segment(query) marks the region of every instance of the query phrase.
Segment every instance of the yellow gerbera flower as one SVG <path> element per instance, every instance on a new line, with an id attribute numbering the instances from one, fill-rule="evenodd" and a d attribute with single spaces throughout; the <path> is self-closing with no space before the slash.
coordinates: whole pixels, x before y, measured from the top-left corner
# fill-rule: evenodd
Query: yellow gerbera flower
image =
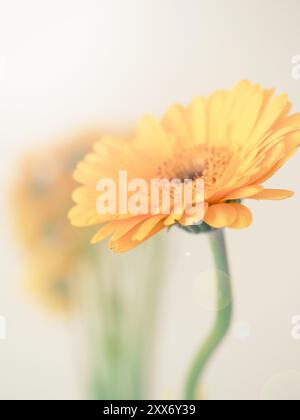
<path id="1" fill-rule="evenodd" d="M 47 308 L 52 313 L 63 314 L 68 315 L 74 308 L 73 294 L 76 289 L 74 282 L 75 281 L 71 267 L 75 265 L 74 260 L 71 266 L 69 261 L 64 261 L 65 255 L 60 259 L 51 253 L 43 255 L 32 255 L 29 259 L 28 264 L 30 268 L 27 273 L 24 284 L 24 291 L 38 302 L 43 308 Z"/>
<path id="2" fill-rule="evenodd" d="M 130 214 L 101 215 L 97 210 L 96 205 L 99 194 L 95 188 L 99 180 L 105 178 L 117 180 L 119 171 L 127 171 L 128 179 L 141 178 L 148 182 L 152 179 L 203 179 L 205 187 L 204 208 L 204 224 L 198 230 L 228 227 L 238 229 L 248 227 L 252 222 L 252 215 L 249 209 L 240 202 L 244 199 L 256 199 L 275 200 L 289 198 L 294 194 L 290 191 L 265 189 L 262 184 L 274 174 L 300 146 L 300 114 L 288 116 L 291 106 L 287 95 L 273 96 L 275 90 L 264 90 L 261 86 L 242 81 L 230 91 L 217 91 L 207 98 L 197 97 L 188 106 L 176 105 L 170 107 L 160 121 L 148 116 L 142 119 L 138 127 L 136 135 L 131 141 L 121 142 L 107 137 L 95 144 L 93 153 L 89 154 L 77 167 L 74 178 L 84 186 L 75 191 L 73 198 L 77 204 L 70 212 L 71 223 L 78 226 L 86 226 L 104 224 L 91 242 L 97 242 L 111 235 L 110 247 L 117 252 L 122 252 L 133 248 L 161 230 L 174 224 L 188 228 L 186 210 L 176 215 L 173 207 L 168 215 L 162 211 L 134 216 Z"/>
<path id="3" fill-rule="evenodd" d="M 22 243 L 30 253 L 39 253 L 43 250 L 56 253 L 58 255 L 57 251 L 64 253 L 77 250 L 79 244 L 82 245 L 86 236 L 71 227 L 67 219 L 67 214 L 72 202 L 70 196 L 76 185 L 72 175 L 77 164 L 100 137 L 97 131 L 92 130 L 76 134 L 71 139 L 64 139 L 53 146 L 30 153 L 22 160 L 12 190 L 11 205 L 16 227 L 16 231 Z"/>
<path id="4" fill-rule="evenodd" d="M 72 204 L 71 194 L 76 185 L 72 175 L 77 163 L 81 160 L 100 136 L 98 130 L 89 130 L 75 135 L 69 139 L 64 139 L 50 148 L 40 150 L 28 155 L 22 162 L 13 187 L 11 201 L 12 212 L 18 237 L 26 252 L 26 261 L 28 268 L 25 285 L 28 292 L 36 296 L 51 309 L 68 310 L 71 306 L 72 297 L 70 297 L 72 273 L 74 267 L 86 252 L 89 242 L 89 232 L 81 232 L 71 226 L 68 221 L 67 214 Z"/>

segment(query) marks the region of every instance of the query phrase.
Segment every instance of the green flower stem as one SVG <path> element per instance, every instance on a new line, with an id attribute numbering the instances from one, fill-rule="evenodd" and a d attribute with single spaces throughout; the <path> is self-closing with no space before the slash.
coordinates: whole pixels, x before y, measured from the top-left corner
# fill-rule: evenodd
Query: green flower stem
<path id="1" fill-rule="evenodd" d="M 217 300 L 216 317 L 214 325 L 204 344 L 197 353 L 188 376 L 185 392 L 185 398 L 188 400 L 196 400 L 198 396 L 198 387 L 208 363 L 228 332 L 231 323 L 232 313 L 232 293 L 229 268 L 224 234 L 224 230 L 218 229 L 209 233 L 212 252 L 214 257 L 217 283 Z"/>

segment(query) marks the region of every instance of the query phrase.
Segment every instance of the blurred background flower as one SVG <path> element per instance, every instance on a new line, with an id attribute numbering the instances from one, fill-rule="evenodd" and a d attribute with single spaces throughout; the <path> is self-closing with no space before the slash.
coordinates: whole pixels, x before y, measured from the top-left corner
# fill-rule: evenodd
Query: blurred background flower
<path id="1" fill-rule="evenodd" d="M 12 195 L 12 208 L 18 236 L 25 249 L 28 273 L 26 284 L 31 292 L 40 297 L 43 302 L 48 304 L 54 309 L 61 310 L 70 309 L 71 301 L 71 280 L 74 275 L 74 268 L 88 251 L 88 238 L 85 232 L 73 229 L 68 223 L 67 214 L 71 201 L 72 190 L 75 184 L 72 177 L 73 171 L 78 161 L 99 137 L 99 133 L 95 130 L 77 135 L 72 139 L 60 141 L 56 147 L 54 146 L 49 149 L 40 150 L 28 155 L 21 164 Z"/>
<path id="2" fill-rule="evenodd" d="M 95 399 L 145 399 L 148 395 L 148 389 L 150 378 L 154 330 L 162 276 L 162 243 L 158 240 L 131 257 L 123 259 L 113 256 L 102 246 L 93 247 L 89 242 L 89 232 L 72 227 L 67 218 L 74 186 L 73 171 L 78 162 L 100 135 L 97 131 L 89 131 L 60 142 L 57 146 L 35 152 L 27 157 L 20 167 L 12 196 L 12 210 L 18 235 L 25 252 L 25 287 L 38 302 L 48 308 L 53 313 L 68 315 L 78 330 L 75 336 L 80 338 L 69 357 L 76 355 L 85 372 L 80 378 L 83 389 L 83 396 Z"/>

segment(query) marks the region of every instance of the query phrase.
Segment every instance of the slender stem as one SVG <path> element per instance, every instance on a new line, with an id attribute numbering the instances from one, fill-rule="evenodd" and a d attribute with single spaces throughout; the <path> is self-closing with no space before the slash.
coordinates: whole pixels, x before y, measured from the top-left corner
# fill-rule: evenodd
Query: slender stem
<path id="1" fill-rule="evenodd" d="M 217 304 L 215 321 L 213 327 L 204 344 L 199 350 L 196 356 L 189 373 L 185 391 L 185 398 L 188 400 L 197 400 L 198 386 L 208 363 L 228 332 L 230 326 L 232 314 L 232 294 L 229 267 L 224 234 L 223 230 L 219 229 L 209 233 L 212 252 L 214 257 L 216 273 L 217 287 Z"/>

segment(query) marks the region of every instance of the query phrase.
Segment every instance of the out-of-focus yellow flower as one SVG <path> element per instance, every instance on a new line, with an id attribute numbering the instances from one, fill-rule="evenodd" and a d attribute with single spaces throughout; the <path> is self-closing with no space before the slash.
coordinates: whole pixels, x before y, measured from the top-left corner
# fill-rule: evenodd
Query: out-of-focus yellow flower
<path id="1" fill-rule="evenodd" d="M 132 214 L 101 215 L 97 212 L 96 203 L 99 196 L 96 191 L 96 186 L 100 179 L 117 179 L 120 170 L 128 172 L 128 181 L 137 178 L 146 180 L 149 186 L 152 179 L 180 179 L 182 183 L 187 179 L 197 180 L 203 178 L 205 187 L 204 208 L 204 220 L 209 228 L 221 228 L 228 227 L 238 229 L 248 227 L 252 222 L 252 215 L 249 208 L 239 202 L 243 199 L 277 200 L 292 197 L 292 192 L 284 190 L 273 190 L 264 188 L 262 184 L 281 168 L 300 145 L 300 114 L 288 116 L 291 105 L 286 94 L 273 97 L 274 90 L 264 90 L 261 86 L 242 81 L 230 91 L 217 91 L 207 98 L 196 98 L 187 106 L 175 105 L 170 107 L 160 122 L 151 117 L 145 117 L 140 123 L 135 138 L 130 142 L 121 144 L 106 140 L 96 143 L 93 154 L 89 154 L 77 167 L 74 178 L 83 186 L 74 193 L 74 201 L 78 204 L 70 211 L 70 219 L 75 226 L 87 226 L 104 224 L 92 241 L 97 242 L 111 236 L 109 247 L 118 252 L 123 252 L 133 248 L 163 229 L 176 224 L 187 227 L 190 223 L 186 207 L 180 215 L 174 211 L 174 202 L 168 214 L 160 210 L 157 214 L 144 214 L 132 217 Z M 200 199 L 196 196 L 193 206 Z"/>
<path id="2" fill-rule="evenodd" d="M 26 283 L 26 287 L 43 302 L 48 304 L 52 309 L 65 310 L 70 307 L 70 275 L 77 261 L 88 249 L 88 236 L 87 232 L 77 230 L 70 225 L 67 216 L 71 203 L 71 195 L 75 185 L 72 175 L 77 162 L 84 156 L 91 146 L 99 137 L 99 133 L 95 131 L 88 131 L 75 136 L 69 140 L 65 140 L 47 150 L 42 149 L 31 154 L 22 162 L 13 192 L 12 207 L 16 223 L 17 233 L 26 251 L 26 261 L 30 267 Z"/>
<path id="3" fill-rule="evenodd" d="M 72 270 L 70 270 L 71 265 L 56 258 L 51 254 L 47 255 L 39 255 L 28 260 L 28 262 L 30 269 L 24 284 L 26 291 L 30 291 L 31 296 L 35 297 L 38 302 L 52 311 L 60 314 L 63 313 L 68 314 L 72 309 L 73 305 L 73 301 L 72 297 L 75 289 L 74 284 L 75 279 L 72 276 Z"/>

